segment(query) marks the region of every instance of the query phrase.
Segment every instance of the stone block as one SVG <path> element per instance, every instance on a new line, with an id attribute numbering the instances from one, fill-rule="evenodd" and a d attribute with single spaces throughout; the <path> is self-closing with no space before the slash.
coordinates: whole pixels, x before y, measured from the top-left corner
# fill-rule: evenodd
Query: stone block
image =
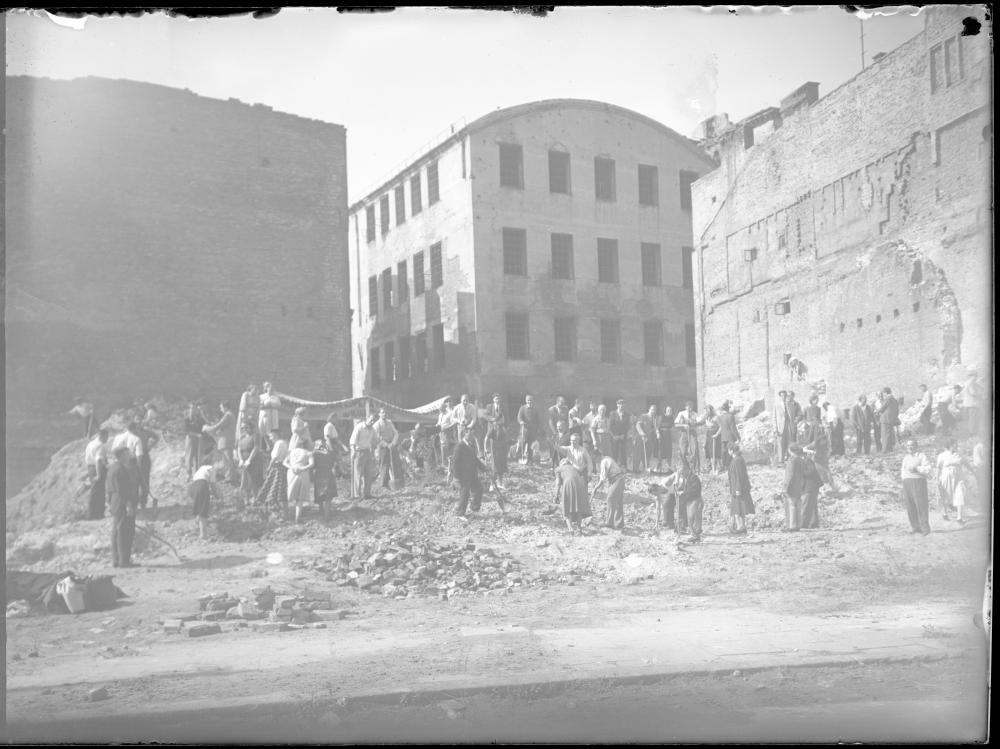
<path id="1" fill-rule="evenodd" d="M 198 637 L 221 633 L 221 626 L 218 624 L 195 624 L 187 629 L 187 637 Z"/>

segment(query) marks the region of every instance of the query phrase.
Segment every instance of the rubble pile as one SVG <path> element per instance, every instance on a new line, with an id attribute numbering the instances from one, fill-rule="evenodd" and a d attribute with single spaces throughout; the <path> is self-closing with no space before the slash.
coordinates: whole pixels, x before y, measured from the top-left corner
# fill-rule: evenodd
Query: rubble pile
<path id="1" fill-rule="evenodd" d="M 746 463 L 766 463 L 770 461 L 774 453 L 774 431 L 771 416 L 767 411 L 758 414 L 754 417 L 739 423 L 740 443 Z"/>
<path id="2" fill-rule="evenodd" d="M 332 558 L 293 563 L 297 567 L 326 574 L 327 578 L 341 586 L 350 586 L 367 592 L 397 599 L 420 595 L 446 599 L 460 594 L 510 589 L 544 580 L 544 575 L 527 572 L 511 555 L 480 547 L 471 542 L 457 545 L 403 535 L 393 535 L 388 540 L 372 543 L 354 542 L 343 555 Z"/>

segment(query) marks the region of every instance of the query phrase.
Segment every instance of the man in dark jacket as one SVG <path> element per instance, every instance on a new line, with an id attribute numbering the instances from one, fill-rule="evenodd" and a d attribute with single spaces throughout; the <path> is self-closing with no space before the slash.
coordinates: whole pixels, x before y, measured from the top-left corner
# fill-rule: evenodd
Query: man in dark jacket
<path id="1" fill-rule="evenodd" d="M 532 463 L 532 444 L 538 439 L 539 419 L 539 414 L 533 403 L 533 396 L 527 394 L 524 404 L 518 410 L 517 419 L 520 430 L 520 437 L 517 449 L 518 457 L 528 464 Z"/>
<path id="2" fill-rule="evenodd" d="M 717 416 L 717 421 L 719 428 L 719 437 L 721 442 L 722 460 L 723 469 L 728 470 L 732 456 L 729 448 L 740 441 L 740 437 L 734 414 L 732 415 L 730 403 L 727 401 L 723 403 Z"/>
<path id="3" fill-rule="evenodd" d="M 787 461 L 784 485 L 785 489 L 786 531 L 797 531 L 801 528 L 802 497 L 806 490 L 806 464 L 801 447 L 796 442 L 789 446 L 789 460 Z"/>
<path id="4" fill-rule="evenodd" d="M 884 394 L 883 403 L 879 411 L 880 430 L 882 435 L 882 452 L 891 452 L 895 445 L 896 426 L 899 424 L 899 406 L 889 387 L 885 387 L 883 391 Z"/>
<path id="5" fill-rule="evenodd" d="M 851 423 L 854 430 L 857 441 L 857 447 L 856 454 L 861 455 L 863 450 L 865 455 L 870 454 L 871 442 L 871 430 L 870 409 L 867 404 L 865 395 L 860 395 L 856 403 L 851 411 Z"/>
<path id="6" fill-rule="evenodd" d="M 460 484 L 460 497 L 457 513 L 460 518 L 467 520 L 466 512 L 469 507 L 470 493 L 472 497 L 471 509 L 474 513 L 479 511 L 484 490 L 478 474 L 479 470 L 485 471 L 490 470 L 480 460 L 473 445 L 474 437 L 472 430 L 467 430 L 455 449 L 453 456 L 453 465 L 454 477 Z M 505 503 L 497 494 L 497 500 L 500 506 L 501 513 L 505 513 Z"/>
<path id="7" fill-rule="evenodd" d="M 627 471 L 627 451 L 628 433 L 633 421 L 632 416 L 625 409 L 625 399 L 618 399 L 615 410 L 609 415 L 609 429 L 612 439 L 612 458 L 622 469 Z M 637 466 L 633 465 L 633 470 L 637 470 Z"/>
<path id="8" fill-rule="evenodd" d="M 130 558 L 135 529 L 135 517 L 140 495 L 140 484 L 137 466 L 127 447 L 119 447 L 114 453 L 115 462 L 110 466 L 106 479 L 106 488 L 108 503 L 112 520 L 112 547 L 113 567 L 135 567 Z"/>

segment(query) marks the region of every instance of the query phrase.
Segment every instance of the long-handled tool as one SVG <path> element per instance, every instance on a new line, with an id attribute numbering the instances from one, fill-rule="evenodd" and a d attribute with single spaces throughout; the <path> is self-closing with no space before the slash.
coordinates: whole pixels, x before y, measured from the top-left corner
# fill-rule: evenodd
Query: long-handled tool
<path id="1" fill-rule="evenodd" d="M 151 538 L 167 546 L 173 553 L 177 557 L 178 561 L 183 562 L 184 558 L 179 553 L 175 547 L 153 531 L 147 526 L 141 526 L 137 524 L 136 528 L 144 533 Z"/>

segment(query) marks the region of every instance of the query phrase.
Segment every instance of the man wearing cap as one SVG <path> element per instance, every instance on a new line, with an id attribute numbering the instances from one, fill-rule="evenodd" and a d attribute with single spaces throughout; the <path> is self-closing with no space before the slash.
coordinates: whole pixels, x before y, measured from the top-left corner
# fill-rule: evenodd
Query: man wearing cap
<path id="1" fill-rule="evenodd" d="M 557 396 L 556 403 L 547 410 L 548 427 L 550 438 L 554 440 L 559 422 L 565 422 L 568 430 L 569 415 L 564 396 Z"/>
<path id="2" fill-rule="evenodd" d="M 520 429 L 520 436 L 518 444 L 518 456 L 523 463 L 531 464 L 533 459 L 532 450 L 532 445 L 538 437 L 539 419 L 539 414 L 533 403 L 533 395 L 526 395 L 524 404 L 519 409 L 517 418 Z"/>
<path id="3" fill-rule="evenodd" d="M 652 471 L 652 462 L 656 461 L 657 471 L 661 470 L 662 462 L 660 455 L 659 441 L 660 419 L 656 405 L 650 405 L 648 412 L 639 417 L 636 423 L 636 431 L 641 444 L 644 464 L 643 468 L 647 472 Z"/>
<path id="4" fill-rule="evenodd" d="M 353 497 L 372 498 L 371 489 L 371 481 L 375 472 L 373 457 L 373 449 L 376 443 L 375 431 L 373 427 L 376 417 L 372 415 L 357 423 L 349 440 L 354 476 Z"/>
<path id="5" fill-rule="evenodd" d="M 500 483 L 507 471 L 508 445 L 506 430 L 506 420 L 502 405 L 502 400 L 499 393 L 493 393 L 492 402 L 485 410 L 485 419 L 487 423 L 487 430 L 484 442 L 484 453 L 488 455 L 492 464 L 492 473 L 491 480 L 494 487 L 502 490 L 504 486 Z"/>
<path id="6" fill-rule="evenodd" d="M 878 414 L 882 436 L 882 452 L 886 453 L 891 451 L 895 446 L 896 427 L 899 423 L 899 409 L 898 402 L 892 394 L 891 388 L 885 387 L 883 391 L 884 395 L 882 405 L 879 410 Z"/>
<path id="7" fill-rule="evenodd" d="M 856 435 L 857 443 L 856 455 L 861 455 L 863 450 L 865 455 L 870 454 L 871 442 L 871 410 L 867 403 L 867 399 L 865 395 L 859 395 L 857 402 L 853 407 L 851 411 L 851 423 Z"/>
<path id="8" fill-rule="evenodd" d="M 627 469 L 627 436 L 632 425 L 632 416 L 625 409 L 625 399 L 619 398 L 616 404 L 616 408 L 609 417 L 609 426 L 612 442 L 612 450 L 611 457 L 623 470 Z M 633 468 L 637 467 L 633 463 Z"/>

